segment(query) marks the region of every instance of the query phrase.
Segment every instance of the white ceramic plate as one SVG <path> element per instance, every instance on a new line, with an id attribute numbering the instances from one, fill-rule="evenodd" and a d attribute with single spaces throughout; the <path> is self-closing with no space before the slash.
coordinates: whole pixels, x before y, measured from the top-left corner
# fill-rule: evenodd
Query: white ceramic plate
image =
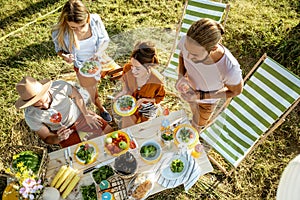
<path id="1" fill-rule="evenodd" d="M 175 134 L 175 138 L 178 143 L 180 144 L 189 145 L 187 146 L 192 145 L 196 142 L 198 138 L 198 134 L 196 130 L 190 125 L 186 124 L 181 124 L 174 130 Z M 183 131 L 188 130 L 190 133 L 192 137 L 186 136 L 186 141 L 183 140 L 184 135 L 183 132 Z"/>
<path id="2" fill-rule="evenodd" d="M 100 73 L 102 69 L 101 64 L 97 61 L 93 61 L 89 60 L 85 62 L 84 62 L 82 66 L 79 70 L 79 72 L 82 76 L 89 77 L 93 77 L 100 74 Z M 90 68 L 90 72 L 89 70 Z"/>
<path id="3" fill-rule="evenodd" d="M 135 113 L 136 109 L 137 109 L 136 104 L 136 100 L 133 96 L 129 95 L 125 95 L 120 97 L 114 102 L 113 106 L 114 110 L 118 115 L 123 116 L 129 116 Z M 126 98 L 129 99 L 132 101 L 133 101 L 131 108 L 127 110 L 122 110 L 120 106 L 120 102 Z"/>
<path id="4" fill-rule="evenodd" d="M 98 155 L 99 151 L 96 144 L 94 142 L 88 141 L 87 142 L 83 142 L 78 144 L 76 149 L 74 153 L 75 158 L 77 162 L 83 165 L 87 165 L 92 163 L 95 162 L 96 159 Z M 91 147 L 95 149 L 94 150 L 92 154 L 92 157 L 89 163 L 85 164 L 85 161 L 81 159 L 76 155 L 79 150 L 80 150 L 80 146 L 83 145 L 85 145 L 86 144 Z"/>
<path id="5" fill-rule="evenodd" d="M 185 157 L 176 155 L 177 156 L 174 156 L 171 160 L 170 158 L 169 162 L 166 167 L 162 170 L 161 175 L 166 179 L 171 180 L 175 180 L 181 178 L 185 173 L 188 168 L 188 163 Z M 172 172 L 170 167 L 173 160 L 176 160 L 174 159 L 179 159 L 183 162 L 184 166 L 184 168 L 181 172 L 177 173 L 179 172 Z"/>

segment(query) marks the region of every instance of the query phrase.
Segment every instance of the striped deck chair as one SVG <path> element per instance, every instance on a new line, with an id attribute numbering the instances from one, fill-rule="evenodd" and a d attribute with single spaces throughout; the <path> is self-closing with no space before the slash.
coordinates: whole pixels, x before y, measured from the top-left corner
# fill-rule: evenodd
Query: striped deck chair
<path id="1" fill-rule="evenodd" d="M 229 175 L 252 150 L 280 125 L 291 110 L 299 103 L 300 97 L 300 78 L 283 67 L 270 58 L 265 54 L 256 64 L 246 77 L 243 93 L 229 100 L 220 113 L 200 134 L 200 137 L 211 146 L 230 164 L 232 169 L 227 171 L 225 167 L 212 158 L 211 161 L 219 167 L 225 174 Z"/>
<path id="2" fill-rule="evenodd" d="M 167 67 L 164 71 L 163 75 L 169 78 L 178 79 L 177 71 L 178 63 L 178 59 L 180 51 L 177 47 L 177 43 L 180 39 L 181 36 L 186 34 L 189 28 L 193 22 L 197 21 L 202 18 L 209 18 L 221 23 L 225 26 L 226 21 L 229 10 L 229 4 L 225 4 L 223 3 L 206 0 L 188 0 L 185 5 L 184 13 L 181 22 L 179 23 L 179 27 L 177 31 L 176 37 L 177 39 L 174 44 L 172 52 L 173 52 L 168 62 Z"/>

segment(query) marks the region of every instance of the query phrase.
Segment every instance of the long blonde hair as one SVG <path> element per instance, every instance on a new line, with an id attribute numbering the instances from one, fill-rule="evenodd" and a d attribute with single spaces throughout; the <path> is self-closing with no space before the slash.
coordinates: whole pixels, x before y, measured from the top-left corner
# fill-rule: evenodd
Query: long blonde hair
<path id="1" fill-rule="evenodd" d="M 58 41 L 59 46 L 71 52 L 72 50 L 73 45 L 75 45 L 75 47 L 79 49 L 79 45 L 74 32 L 69 26 L 66 22 L 71 22 L 78 23 L 78 24 L 86 22 L 90 23 L 90 14 L 89 12 L 83 3 L 79 0 L 69 0 L 64 6 L 60 16 L 59 19 L 58 23 L 52 28 L 52 32 L 54 31 L 58 31 L 57 39 Z M 69 44 L 65 44 L 64 41 L 64 34 L 67 32 L 69 36 Z"/>
<path id="2" fill-rule="evenodd" d="M 189 29 L 187 33 L 188 39 L 193 39 L 191 40 L 195 41 L 203 47 L 209 52 L 210 52 L 217 43 L 221 40 L 222 36 L 224 33 L 224 29 L 222 25 L 213 20 L 207 18 L 203 18 L 193 23 L 191 27 Z"/>

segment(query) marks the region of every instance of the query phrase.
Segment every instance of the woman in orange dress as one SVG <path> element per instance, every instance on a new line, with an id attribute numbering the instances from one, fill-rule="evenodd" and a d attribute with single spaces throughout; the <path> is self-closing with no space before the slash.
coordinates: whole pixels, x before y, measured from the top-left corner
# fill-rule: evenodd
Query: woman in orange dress
<path id="1" fill-rule="evenodd" d="M 159 64 L 156 49 L 153 43 L 149 42 L 138 42 L 135 46 L 130 58 L 130 62 L 124 65 L 122 78 L 123 84 L 123 91 L 116 95 L 115 100 L 120 97 L 124 95 L 131 95 L 136 98 L 138 110 L 132 115 L 127 117 L 123 117 L 121 126 L 124 128 L 142 122 L 147 121 L 155 111 L 156 106 L 155 105 L 159 103 L 164 99 L 165 95 L 165 91 L 163 82 L 157 74 L 152 71 L 152 68 Z M 146 106 L 147 110 L 143 110 Z"/>

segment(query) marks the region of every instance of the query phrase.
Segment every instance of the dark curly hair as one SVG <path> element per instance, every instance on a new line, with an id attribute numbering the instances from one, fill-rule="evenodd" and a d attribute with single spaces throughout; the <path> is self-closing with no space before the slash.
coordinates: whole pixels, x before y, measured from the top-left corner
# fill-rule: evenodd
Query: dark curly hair
<path id="1" fill-rule="evenodd" d="M 138 42 L 135 46 L 133 51 L 131 54 L 131 58 L 133 58 L 139 61 L 142 65 L 147 64 L 158 64 L 159 62 L 157 56 L 157 52 L 154 43 L 150 42 L 151 41 L 146 41 L 144 42 Z"/>

